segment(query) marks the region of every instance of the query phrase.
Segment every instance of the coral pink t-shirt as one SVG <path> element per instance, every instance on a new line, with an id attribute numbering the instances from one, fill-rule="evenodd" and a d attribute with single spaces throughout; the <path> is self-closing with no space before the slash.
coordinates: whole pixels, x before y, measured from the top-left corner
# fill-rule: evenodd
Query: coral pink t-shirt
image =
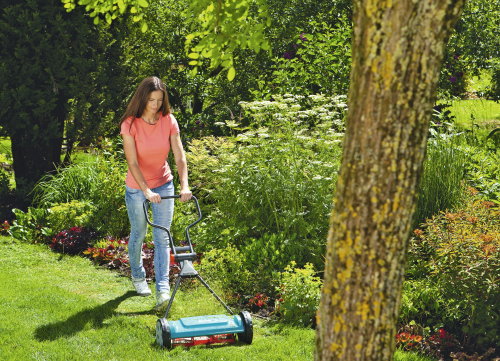
<path id="1" fill-rule="evenodd" d="M 173 176 L 167 162 L 167 158 L 170 150 L 170 136 L 179 133 L 179 127 L 175 118 L 171 113 L 160 117 L 156 124 L 152 125 L 148 124 L 141 118 L 137 118 L 132 122 L 132 117 L 127 118 L 121 125 L 121 130 L 120 134 L 130 135 L 134 138 L 137 155 L 138 165 L 149 188 L 156 188 L 172 180 Z M 128 187 L 136 189 L 141 189 L 128 169 L 125 183 Z"/>

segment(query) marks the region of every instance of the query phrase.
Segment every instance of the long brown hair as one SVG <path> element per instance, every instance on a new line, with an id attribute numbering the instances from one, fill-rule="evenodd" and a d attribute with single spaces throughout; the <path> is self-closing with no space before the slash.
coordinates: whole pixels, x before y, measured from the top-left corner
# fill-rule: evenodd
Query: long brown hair
<path id="1" fill-rule="evenodd" d="M 120 120 L 120 126 L 127 118 L 132 117 L 132 124 L 135 119 L 141 117 L 146 107 L 151 92 L 158 90 L 161 90 L 163 94 L 163 101 L 159 111 L 164 115 L 170 114 L 170 106 L 165 84 L 156 75 L 151 77 L 148 77 L 141 81 L 128 104 L 126 109 Z"/>

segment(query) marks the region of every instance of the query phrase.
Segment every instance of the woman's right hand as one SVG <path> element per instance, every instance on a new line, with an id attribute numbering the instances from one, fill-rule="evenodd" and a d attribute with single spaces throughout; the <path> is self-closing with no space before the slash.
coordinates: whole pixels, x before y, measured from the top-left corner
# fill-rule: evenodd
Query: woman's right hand
<path id="1" fill-rule="evenodd" d="M 161 196 L 157 193 L 153 192 L 150 188 L 147 188 L 147 189 L 143 191 L 145 197 L 152 203 L 160 203 L 161 201 Z"/>

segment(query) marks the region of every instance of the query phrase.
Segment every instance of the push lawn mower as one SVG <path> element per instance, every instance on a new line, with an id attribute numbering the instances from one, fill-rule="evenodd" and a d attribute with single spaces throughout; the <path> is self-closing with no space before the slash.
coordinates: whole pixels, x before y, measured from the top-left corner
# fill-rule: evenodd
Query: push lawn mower
<path id="1" fill-rule="evenodd" d="M 154 227 L 164 230 L 168 235 L 172 255 L 171 259 L 180 264 L 180 272 L 176 280 L 174 290 L 165 312 L 165 316 L 157 320 L 156 329 L 156 341 L 158 345 L 169 349 L 178 345 L 191 346 L 203 344 L 226 343 L 232 343 L 236 340 L 235 335 L 244 343 L 251 344 L 253 339 L 253 325 L 251 316 L 249 312 L 243 311 L 236 315 L 209 286 L 194 268 L 193 262 L 197 256 L 193 248 L 188 230 L 202 219 L 202 215 L 197 198 L 194 195 L 191 199 L 195 204 L 198 215 L 198 219 L 186 227 L 185 232 L 187 246 L 176 246 L 169 230 L 165 227 L 152 223 L 148 216 L 149 201 L 145 200 L 143 206 L 146 217 L 147 223 Z M 197 278 L 225 308 L 230 315 L 211 315 L 181 318 L 175 321 L 166 320 L 181 282 L 184 278 Z M 165 199 L 180 198 L 180 195 L 161 197 Z"/>

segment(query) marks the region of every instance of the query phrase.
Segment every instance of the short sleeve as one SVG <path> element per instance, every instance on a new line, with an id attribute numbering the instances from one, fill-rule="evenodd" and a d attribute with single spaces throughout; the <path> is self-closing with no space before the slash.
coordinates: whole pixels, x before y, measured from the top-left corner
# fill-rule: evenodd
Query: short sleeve
<path id="1" fill-rule="evenodd" d="M 178 123 L 176 119 L 172 113 L 169 114 L 171 122 L 170 127 L 170 134 L 172 135 L 180 133 L 180 131 Z"/>
<path id="2" fill-rule="evenodd" d="M 131 127 L 132 121 L 132 117 L 129 117 L 122 122 L 121 127 L 120 134 L 123 135 L 129 135 L 134 136 L 135 132 L 135 129 Z"/>

